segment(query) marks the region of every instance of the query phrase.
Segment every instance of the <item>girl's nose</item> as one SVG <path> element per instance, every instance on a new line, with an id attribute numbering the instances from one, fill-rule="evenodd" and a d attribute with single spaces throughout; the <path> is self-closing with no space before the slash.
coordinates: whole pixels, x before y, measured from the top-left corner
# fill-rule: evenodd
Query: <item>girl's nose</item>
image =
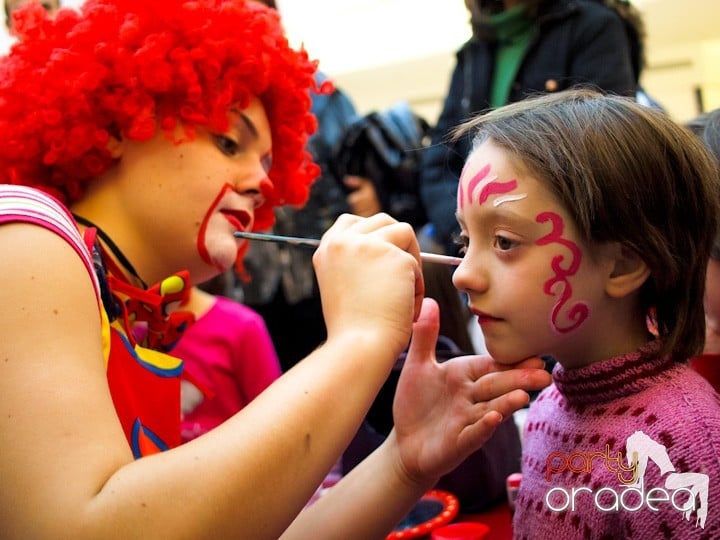
<path id="1" fill-rule="evenodd" d="M 489 284 L 486 271 L 477 265 L 476 257 L 471 256 L 470 253 L 466 253 L 462 261 L 455 270 L 452 276 L 453 285 L 459 290 L 465 292 L 473 291 L 476 292 L 485 292 Z"/>

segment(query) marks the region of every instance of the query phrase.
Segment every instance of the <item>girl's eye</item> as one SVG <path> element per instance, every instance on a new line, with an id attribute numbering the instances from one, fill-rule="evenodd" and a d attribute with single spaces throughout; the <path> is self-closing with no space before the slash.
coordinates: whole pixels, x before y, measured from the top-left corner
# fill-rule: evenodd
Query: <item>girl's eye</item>
<path id="1" fill-rule="evenodd" d="M 453 243 L 459 247 L 458 251 L 461 255 L 465 255 L 469 244 L 469 238 L 466 234 L 460 233 L 454 235 L 453 239 Z"/>
<path id="2" fill-rule="evenodd" d="M 219 150 L 228 156 L 234 156 L 238 151 L 239 146 L 237 142 L 225 135 L 221 134 L 217 134 L 213 136 L 213 138 L 215 143 Z"/>
<path id="3" fill-rule="evenodd" d="M 496 235 L 494 242 L 494 247 L 502 251 L 507 251 L 518 245 L 518 243 L 505 237 L 500 235 Z"/>

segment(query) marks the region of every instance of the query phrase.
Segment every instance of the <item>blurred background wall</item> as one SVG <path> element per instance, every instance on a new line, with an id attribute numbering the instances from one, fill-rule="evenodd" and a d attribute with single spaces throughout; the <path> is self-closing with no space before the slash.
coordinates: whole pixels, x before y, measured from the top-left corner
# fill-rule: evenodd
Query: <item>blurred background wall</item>
<path id="1" fill-rule="evenodd" d="M 303 42 L 311 55 L 320 59 L 321 65 L 352 97 L 362 111 L 385 107 L 399 99 L 408 99 L 417 111 L 433 122 L 440 109 L 454 61 L 454 52 L 470 35 L 467 11 L 462 0 L 278 0 L 289 34 L 298 43 Z M 633 0 L 643 15 L 646 28 L 647 65 L 641 82 L 648 92 L 660 102 L 677 121 L 684 121 L 704 110 L 720 107 L 720 0 Z"/>
<path id="2" fill-rule="evenodd" d="M 439 112 L 454 61 L 454 51 L 471 35 L 464 0 L 277 0 L 292 42 L 297 45 L 303 43 L 311 56 L 320 60 L 320 67 L 349 93 L 361 112 L 384 108 L 401 99 L 408 99 L 415 110 L 433 123 Z M 633 0 L 643 14 L 647 33 L 647 64 L 642 80 L 643 85 L 668 111 L 673 118 L 682 122 L 705 110 L 720 107 L 720 0 Z M 7 50 L 12 40 L 3 29 L 0 33 L 0 51 Z M 62 6 L 77 7 L 83 0 L 62 0 Z"/>

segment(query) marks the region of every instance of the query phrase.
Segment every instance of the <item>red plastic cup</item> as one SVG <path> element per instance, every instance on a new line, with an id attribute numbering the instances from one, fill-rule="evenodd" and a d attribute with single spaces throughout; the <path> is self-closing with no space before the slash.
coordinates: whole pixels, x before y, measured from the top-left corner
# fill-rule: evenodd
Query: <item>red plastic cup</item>
<path id="1" fill-rule="evenodd" d="M 490 530 L 489 526 L 483 523 L 477 522 L 458 522 L 437 528 L 431 532 L 431 540 L 483 540 Z"/>

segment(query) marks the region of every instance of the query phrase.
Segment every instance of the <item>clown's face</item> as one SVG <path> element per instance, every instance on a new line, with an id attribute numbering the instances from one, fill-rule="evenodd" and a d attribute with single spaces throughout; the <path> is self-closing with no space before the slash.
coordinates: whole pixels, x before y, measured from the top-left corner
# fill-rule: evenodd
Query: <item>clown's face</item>
<path id="1" fill-rule="evenodd" d="M 264 202 L 263 193 L 270 188 L 268 173 L 270 167 L 271 131 L 265 111 L 259 99 L 253 99 L 245 109 L 230 112 L 230 125 L 226 133 L 214 133 L 198 129 L 194 140 L 176 143 L 161 132 L 148 141 L 125 141 L 121 143 L 119 163 L 98 183 L 109 188 L 111 196 L 104 196 L 108 214 L 97 222 L 112 224 L 109 232 L 126 253 L 147 283 L 155 282 L 179 270 L 189 269 L 194 283 L 204 281 L 234 265 L 242 242 L 234 237 L 234 232 L 252 229 L 255 209 Z M 182 131 L 178 129 L 177 136 L 182 137 Z"/>

